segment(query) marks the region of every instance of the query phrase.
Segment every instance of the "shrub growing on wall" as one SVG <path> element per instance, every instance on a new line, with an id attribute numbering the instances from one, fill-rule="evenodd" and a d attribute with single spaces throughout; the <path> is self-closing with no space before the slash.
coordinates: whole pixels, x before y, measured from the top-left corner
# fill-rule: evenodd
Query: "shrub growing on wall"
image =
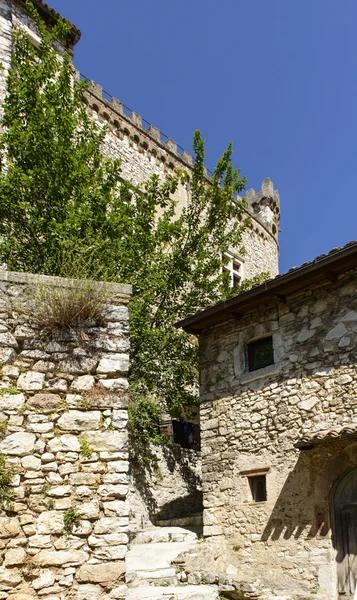
<path id="1" fill-rule="evenodd" d="M 11 503 L 14 496 L 13 489 L 11 486 L 13 478 L 13 474 L 10 470 L 6 468 L 6 457 L 2 454 L 0 454 L 0 510 L 7 510 L 11 508 Z"/>

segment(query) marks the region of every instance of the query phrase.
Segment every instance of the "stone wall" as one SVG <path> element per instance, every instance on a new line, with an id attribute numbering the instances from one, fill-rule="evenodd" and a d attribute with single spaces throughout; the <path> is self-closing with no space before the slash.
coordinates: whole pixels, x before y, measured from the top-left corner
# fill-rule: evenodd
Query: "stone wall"
<path id="1" fill-rule="evenodd" d="M 179 150 L 176 143 L 162 135 L 160 131 L 152 125 L 146 124 L 140 116 L 124 107 L 116 98 L 106 99 L 102 87 L 92 81 L 86 97 L 89 115 L 101 125 L 105 123 L 108 127 L 103 150 L 106 155 L 122 159 L 122 175 L 139 185 L 155 174 L 163 179 L 177 168 L 184 170 L 190 175 L 194 159 L 188 152 Z M 233 253 L 244 262 L 244 277 L 250 278 L 263 272 L 268 272 L 272 278 L 278 273 L 278 263 L 279 253 L 278 240 L 280 213 L 280 197 L 269 178 L 262 182 L 262 189 L 258 192 L 252 189 L 246 193 L 246 216 L 250 216 L 251 222 L 244 234 L 242 242 L 246 252 L 242 257 L 237 249 L 232 249 Z M 178 209 L 186 207 L 190 200 L 190 188 L 188 184 L 180 186 L 176 194 Z"/>
<path id="2" fill-rule="evenodd" d="M 6 79 L 11 63 L 12 28 L 11 0 L 0 0 L 0 61 L 4 68 L 0 72 L 0 103 L 2 103 L 6 93 Z"/>
<path id="3" fill-rule="evenodd" d="M 157 460 L 148 465 L 133 460 L 131 464 L 131 484 L 129 488 L 130 528 L 133 531 L 167 521 L 173 522 L 179 520 L 192 523 L 200 522 L 200 518 L 193 519 L 191 518 L 202 515 L 201 457 L 200 452 L 183 448 L 176 444 L 171 444 L 162 448 L 156 447 L 151 449 Z"/>
<path id="4" fill-rule="evenodd" d="M 0 360 L 2 365 L 0 387 L 0 451 L 6 458 L 6 466 L 13 474 L 12 489 L 15 495 L 12 504 L 0 510 L 0 598 L 15 600 L 63 600 L 67 598 L 98 600 L 123 598 L 129 508 L 126 501 L 128 486 L 128 454 L 127 425 L 129 342 L 128 304 L 131 288 L 125 285 L 109 284 L 105 286 L 103 322 L 77 331 L 70 330 L 43 335 L 21 311 L 21 307 L 39 286 L 59 286 L 69 295 L 71 287 L 66 280 L 0 271 Z"/>
<path id="5" fill-rule="evenodd" d="M 250 580 L 253 575 L 277 593 L 320 592 L 324 598 L 336 598 L 336 553 L 332 542 L 329 504 L 331 491 L 334 485 L 344 473 L 357 464 L 357 445 L 354 437 L 335 438 L 305 450 L 298 450 L 295 446 L 302 438 L 347 426 L 350 433 L 357 430 L 356 375 L 357 311 L 356 283 L 357 275 L 354 271 L 332 283 L 325 283 L 259 309 L 239 320 L 231 321 L 203 333 L 200 337 L 201 369 L 201 416 L 203 492 L 204 498 L 204 535 L 212 541 L 225 540 L 230 549 L 229 559 L 237 569 L 240 579 Z M 274 365 L 258 371 L 246 372 L 245 345 L 249 341 L 272 333 L 274 346 Z M 254 502 L 248 477 L 260 472 L 266 474 L 267 498 L 266 502 Z"/>

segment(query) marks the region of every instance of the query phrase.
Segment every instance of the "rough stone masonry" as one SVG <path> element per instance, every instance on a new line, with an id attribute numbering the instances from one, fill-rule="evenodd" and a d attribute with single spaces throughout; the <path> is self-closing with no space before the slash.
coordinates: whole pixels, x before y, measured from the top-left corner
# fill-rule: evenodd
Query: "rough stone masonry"
<path id="1" fill-rule="evenodd" d="M 65 294 L 68 281 L 55 278 L 0 271 L 0 361 L 2 366 L 0 385 L 0 453 L 6 456 L 6 467 L 14 474 L 12 484 L 14 498 L 10 509 L 0 511 L 0 599 L 23 600 L 62 600 L 73 598 L 80 600 L 120 599 L 125 591 L 124 576 L 127 547 L 128 508 L 126 500 L 128 485 L 128 450 L 127 427 L 129 344 L 129 324 L 128 305 L 131 289 L 129 285 L 107 284 L 103 323 L 77 332 L 60 332 L 53 336 L 43 335 L 29 324 L 29 320 L 18 311 L 22 298 L 38 285 L 62 286 Z"/>
<path id="2" fill-rule="evenodd" d="M 334 490 L 346 473 L 355 473 L 357 465 L 357 418 L 356 385 L 357 304 L 356 291 L 357 243 L 352 243 L 298 269 L 187 319 L 183 323 L 187 331 L 200 333 L 200 351 L 202 468 L 205 537 L 212 542 L 225 542 L 226 557 L 236 568 L 239 579 L 249 581 L 253 576 L 267 588 L 286 595 L 319 593 L 326 599 L 336 599 L 345 584 L 343 580 L 355 555 L 353 548 L 345 551 L 337 545 L 339 532 L 333 528 L 336 510 Z M 274 353 L 273 364 L 250 372 L 247 361 L 247 346 L 252 341 L 271 337 Z M 254 495 L 254 480 L 266 481 L 266 495 L 257 499 Z"/>

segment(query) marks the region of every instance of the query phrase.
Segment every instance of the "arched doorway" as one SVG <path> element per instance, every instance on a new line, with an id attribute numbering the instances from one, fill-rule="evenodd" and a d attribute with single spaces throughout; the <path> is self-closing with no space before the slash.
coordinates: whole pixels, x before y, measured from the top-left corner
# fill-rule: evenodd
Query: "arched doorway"
<path id="1" fill-rule="evenodd" d="M 353 600 L 356 586 L 357 576 L 357 468 L 353 468 L 340 480 L 335 489 L 332 500 L 332 516 L 333 536 L 334 546 L 336 550 L 337 572 L 338 598 L 342 600 Z"/>

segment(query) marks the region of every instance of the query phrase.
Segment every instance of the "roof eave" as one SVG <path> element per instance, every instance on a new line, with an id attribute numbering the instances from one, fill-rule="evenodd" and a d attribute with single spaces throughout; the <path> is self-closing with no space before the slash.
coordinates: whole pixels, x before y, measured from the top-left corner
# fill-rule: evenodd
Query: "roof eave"
<path id="1" fill-rule="evenodd" d="M 38 11 L 40 15 L 48 25 L 52 26 L 56 24 L 58 20 L 62 20 L 70 25 L 71 31 L 68 36 L 72 44 L 75 45 L 80 39 L 82 34 L 80 30 L 73 24 L 69 20 L 65 19 L 62 15 L 50 7 L 44 2 L 41 0 L 32 0 L 35 7 Z M 23 4 L 26 0 L 21 0 Z"/>
<path id="2" fill-rule="evenodd" d="M 312 262 L 290 271 L 284 275 L 279 276 L 238 295 L 220 302 L 215 305 L 179 321 L 175 324 L 175 328 L 183 328 L 186 332 L 198 334 L 204 330 L 227 321 L 233 318 L 238 318 L 242 314 L 267 303 L 272 300 L 283 297 L 287 294 L 296 292 L 320 281 L 337 279 L 338 275 L 357 265 L 357 243 L 353 242 L 338 250 L 332 252 L 322 258 L 317 258 Z"/>

